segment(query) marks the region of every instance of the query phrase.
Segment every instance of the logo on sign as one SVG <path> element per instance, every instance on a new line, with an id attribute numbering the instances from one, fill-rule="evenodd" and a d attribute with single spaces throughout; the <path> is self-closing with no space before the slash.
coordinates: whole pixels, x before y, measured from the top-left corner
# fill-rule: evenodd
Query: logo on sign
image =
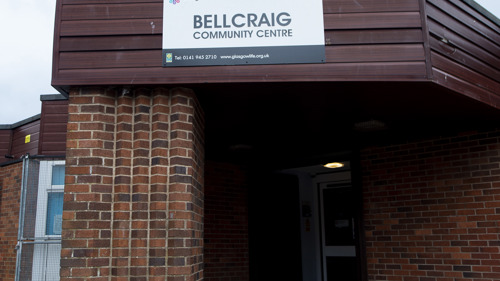
<path id="1" fill-rule="evenodd" d="M 172 63 L 173 59 L 171 58 L 173 58 L 172 53 L 166 53 L 166 63 Z"/>
<path id="2" fill-rule="evenodd" d="M 169 3 L 174 4 L 174 5 L 181 2 L 179 1 L 181 0 L 169 0 Z"/>

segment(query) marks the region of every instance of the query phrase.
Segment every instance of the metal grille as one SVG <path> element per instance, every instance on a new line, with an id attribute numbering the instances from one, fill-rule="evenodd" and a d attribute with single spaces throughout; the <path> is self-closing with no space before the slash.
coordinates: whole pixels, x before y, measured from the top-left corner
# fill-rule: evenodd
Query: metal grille
<path id="1" fill-rule="evenodd" d="M 64 184 L 64 163 L 61 158 L 46 158 L 26 156 L 23 160 L 23 177 L 21 195 L 18 242 L 17 250 L 16 281 L 55 281 L 59 280 L 61 242 L 62 210 L 62 196 Z"/>

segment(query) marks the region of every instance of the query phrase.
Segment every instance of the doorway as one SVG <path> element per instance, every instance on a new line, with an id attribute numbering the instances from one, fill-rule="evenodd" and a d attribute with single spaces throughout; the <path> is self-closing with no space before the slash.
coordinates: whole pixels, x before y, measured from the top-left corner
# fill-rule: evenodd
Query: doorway
<path id="1" fill-rule="evenodd" d="M 286 170 L 279 173 L 261 173 L 253 177 L 254 182 L 249 190 L 249 227 L 250 249 L 250 280 L 335 281 L 363 281 L 363 258 L 361 258 L 360 233 L 361 196 L 353 182 L 348 162 L 345 167 L 334 172 L 330 170 L 316 169 L 308 167 Z"/>
<path id="2" fill-rule="evenodd" d="M 250 269 L 250 280 L 267 281 L 283 280 L 292 281 L 302 281 L 301 252 L 301 239 L 299 229 L 299 191 L 297 177 L 276 173 L 261 173 L 254 178 L 254 182 L 249 190 L 249 241 Z"/>
<path id="3" fill-rule="evenodd" d="M 361 195 L 352 180 L 348 161 L 344 168 L 332 171 L 327 169 L 307 167 L 293 170 L 293 173 L 299 177 L 301 209 L 301 236 L 303 281 L 363 281 L 363 262 L 360 235 Z"/>
<path id="4" fill-rule="evenodd" d="M 328 182 L 319 184 L 319 197 L 321 228 L 320 232 L 321 238 L 322 281 L 358 281 L 357 274 L 357 239 L 356 218 L 355 197 L 351 183 Z"/>

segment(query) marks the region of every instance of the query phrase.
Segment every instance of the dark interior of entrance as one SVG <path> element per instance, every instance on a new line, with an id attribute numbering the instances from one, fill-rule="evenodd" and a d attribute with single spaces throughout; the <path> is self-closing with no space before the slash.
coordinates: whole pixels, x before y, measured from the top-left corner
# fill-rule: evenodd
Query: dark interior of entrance
<path id="1" fill-rule="evenodd" d="M 442 135 L 471 127 L 489 126 L 499 121 L 497 114 L 492 108 L 429 83 L 342 82 L 344 83 L 256 83 L 251 85 L 237 84 L 194 86 L 205 112 L 206 168 L 216 163 L 225 163 L 226 167 L 218 172 L 207 169 L 206 174 L 205 264 L 206 280 L 302 280 L 303 273 L 300 228 L 300 203 L 297 177 L 274 173 L 280 170 L 317 164 L 340 151 L 348 151 L 355 155 L 363 146 L 380 143 L 389 143 L 402 139 L 420 138 L 431 135 Z M 322 266 L 337 274 L 335 279 L 330 276 L 325 280 L 363 280 L 360 258 L 327 256 Z M 371 128 L 361 128 L 356 125 L 369 121 L 379 125 Z M 211 174 L 216 173 L 217 182 L 210 182 Z M 349 275 L 352 271 L 360 272 L 355 278 Z M 223 208 L 217 212 L 212 216 L 212 208 Z M 223 185 L 225 189 L 223 198 L 219 193 Z"/>
<path id="2" fill-rule="evenodd" d="M 191 85 L 200 100 L 205 112 L 206 151 L 208 159 L 221 159 L 241 162 L 246 153 L 256 158 L 259 165 L 290 166 L 300 166 L 302 161 L 314 156 L 341 151 L 354 150 L 361 146 L 378 141 L 384 142 L 396 139 L 419 138 L 428 135 L 444 134 L 448 131 L 489 126 L 499 121 L 498 113 L 493 108 L 429 82 L 351 82 L 319 83 L 268 83 Z M 363 126 L 371 121 L 380 122 L 378 126 Z"/>
<path id="3" fill-rule="evenodd" d="M 279 280 L 302 281 L 300 226 L 299 217 L 299 190 L 297 178 L 293 176 L 273 173 L 265 173 L 255 177 L 249 192 L 249 216 L 250 274 L 250 280 Z"/>

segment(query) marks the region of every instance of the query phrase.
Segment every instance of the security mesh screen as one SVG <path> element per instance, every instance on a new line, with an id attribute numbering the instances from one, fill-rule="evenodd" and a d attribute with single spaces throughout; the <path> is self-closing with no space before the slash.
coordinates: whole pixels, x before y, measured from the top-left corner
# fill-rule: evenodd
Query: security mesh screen
<path id="1" fill-rule="evenodd" d="M 24 220 L 22 232 L 22 240 L 33 240 L 35 237 L 35 232 L 37 204 L 39 174 L 40 162 L 36 160 L 32 159 L 27 159 L 28 163 L 24 167 L 24 173 L 28 173 L 25 175 L 26 183 L 24 183 L 24 190 L 22 190 L 24 197 L 24 202 L 22 202 L 21 206 L 24 206 Z"/>
<path id="2" fill-rule="evenodd" d="M 33 257 L 33 252 L 34 244 L 27 244 L 23 243 L 20 250 L 21 252 L 20 259 L 19 257 L 17 258 L 21 260 L 19 262 L 18 260 L 19 266 L 19 272 L 18 270 L 19 279 L 17 280 L 35 280 L 33 279 L 32 279 Z"/>
<path id="3" fill-rule="evenodd" d="M 29 281 L 55 281 L 59 280 L 61 242 L 62 223 L 64 176 L 65 172 L 64 167 L 64 162 L 59 159 L 32 159 L 25 159 L 21 206 L 21 226 L 19 240 L 19 248 L 16 275 L 16 280 Z"/>

